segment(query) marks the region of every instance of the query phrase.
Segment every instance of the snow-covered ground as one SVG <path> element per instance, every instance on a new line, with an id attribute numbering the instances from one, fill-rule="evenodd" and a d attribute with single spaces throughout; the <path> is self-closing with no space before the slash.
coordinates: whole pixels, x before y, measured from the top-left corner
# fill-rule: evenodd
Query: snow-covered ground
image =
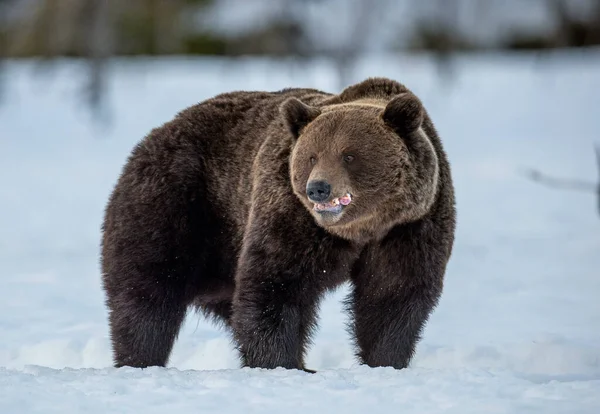
<path id="1" fill-rule="evenodd" d="M 356 80 L 379 74 L 401 80 L 421 96 L 438 127 L 452 163 L 457 193 L 458 227 L 455 251 L 448 268 L 444 297 L 427 326 L 411 368 L 402 371 L 357 367 L 339 303 L 348 291 L 342 288 L 322 303 L 320 328 L 308 357 L 308 365 L 320 371 L 313 375 L 292 371 L 240 370 L 228 334 L 191 312 L 174 350 L 168 369 L 113 369 L 99 268 L 100 224 L 105 203 L 131 147 L 150 129 L 171 118 L 178 110 L 220 92 L 238 89 L 277 89 L 289 86 L 311 86 L 336 92 L 337 77 L 326 61 L 291 70 L 284 64 L 270 61 L 162 60 L 152 64 L 116 62 L 111 68 L 109 99 L 113 113 L 111 129 L 95 131 L 77 94 L 82 74 L 80 64 L 61 63 L 54 76 L 36 76 L 32 63 L 9 63 L 4 78 L 5 103 L 0 109 L 0 413 L 86 413 L 220 412 L 312 412 L 495 413 L 600 413 L 600 222 L 593 193 L 553 190 L 528 181 L 520 173 L 521 168 L 538 167 L 551 174 L 594 181 L 598 178 L 592 144 L 600 141 L 600 54 L 585 57 L 569 56 L 543 63 L 527 57 L 461 59 L 453 84 L 443 86 L 428 60 L 405 57 L 365 62 L 356 69 Z"/>

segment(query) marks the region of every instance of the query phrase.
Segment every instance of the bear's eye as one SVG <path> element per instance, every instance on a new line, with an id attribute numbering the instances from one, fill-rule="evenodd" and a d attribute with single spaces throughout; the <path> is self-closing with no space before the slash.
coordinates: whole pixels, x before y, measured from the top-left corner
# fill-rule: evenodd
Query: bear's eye
<path id="1" fill-rule="evenodd" d="M 313 156 L 314 157 L 310 157 L 310 161 L 311 165 L 315 165 L 317 161 L 315 157 Z"/>
<path id="2" fill-rule="evenodd" d="M 349 163 L 351 163 L 354 159 L 355 157 L 352 155 L 346 154 L 348 155 L 344 155 L 343 158 L 344 162 Z"/>

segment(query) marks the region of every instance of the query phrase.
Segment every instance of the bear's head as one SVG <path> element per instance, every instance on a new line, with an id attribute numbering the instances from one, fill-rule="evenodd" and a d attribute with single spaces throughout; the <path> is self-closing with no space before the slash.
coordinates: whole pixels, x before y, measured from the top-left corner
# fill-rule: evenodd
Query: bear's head
<path id="1" fill-rule="evenodd" d="M 435 199 L 439 176 L 438 158 L 434 147 L 422 127 L 426 114 L 420 100 L 406 89 L 391 96 L 373 94 L 361 96 L 360 91 L 366 84 L 360 84 L 317 106 L 310 106 L 295 98 L 289 98 L 280 108 L 294 141 L 290 162 L 291 180 L 294 192 L 320 226 L 330 232 L 346 239 L 362 242 L 382 237 L 394 225 L 419 219 L 427 214 Z"/>

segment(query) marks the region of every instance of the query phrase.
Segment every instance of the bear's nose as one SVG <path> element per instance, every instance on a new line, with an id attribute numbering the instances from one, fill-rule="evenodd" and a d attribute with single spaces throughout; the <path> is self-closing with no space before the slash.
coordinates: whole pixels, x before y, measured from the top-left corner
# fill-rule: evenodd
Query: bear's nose
<path id="1" fill-rule="evenodd" d="M 326 200 L 330 197 L 331 191 L 331 186 L 325 181 L 312 181 L 307 184 L 307 192 L 308 198 L 312 201 L 316 203 L 320 203 Z"/>

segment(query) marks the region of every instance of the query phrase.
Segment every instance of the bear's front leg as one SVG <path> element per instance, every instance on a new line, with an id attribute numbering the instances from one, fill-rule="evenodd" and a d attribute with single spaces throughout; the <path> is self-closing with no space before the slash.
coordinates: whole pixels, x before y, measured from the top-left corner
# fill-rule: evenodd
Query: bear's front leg
<path id="1" fill-rule="evenodd" d="M 449 254 L 449 246 L 444 244 L 443 232 L 439 231 L 433 223 L 427 221 L 397 227 L 382 241 L 369 246 L 364 250 L 354 268 L 352 276 L 353 288 L 347 303 L 349 310 L 354 317 L 353 328 L 360 362 L 372 367 L 389 366 L 399 369 L 407 367 L 413 356 L 423 328 L 429 316 L 437 304 L 442 291 L 445 268 Z"/>
<path id="2" fill-rule="evenodd" d="M 276 211 L 276 207 L 272 210 L 262 211 L 255 209 L 246 233 L 236 272 L 236 288 L 233 299 L 231 324 L 234 339 L 241 356 L 242 365 L 246 367 L 304 369 L 304 356 L 311 332 L 315 326 L 318 302 L 326 288 L 332 283 L 331 279 L 339 262 L 335 244 L 307 218 L 300 209 Z"/>
<path id="3" fill-rule="evenodd" d="M 285 244 L 279 246 L 280 252 L 270 251 L 269 247 L 252 242 L 244 250 L 240 259 L 236 282 L 237 285 L 233 305 L 232 327 L 243 364 L 246 367 L 304 369 L 304 355 L 310 332 L 315 324 L 317 305 L 321 292 L 311 276 L 311 260 L 309 251 L 302 252 L 294 251 L 292 247 L 286 248 Z"/>

